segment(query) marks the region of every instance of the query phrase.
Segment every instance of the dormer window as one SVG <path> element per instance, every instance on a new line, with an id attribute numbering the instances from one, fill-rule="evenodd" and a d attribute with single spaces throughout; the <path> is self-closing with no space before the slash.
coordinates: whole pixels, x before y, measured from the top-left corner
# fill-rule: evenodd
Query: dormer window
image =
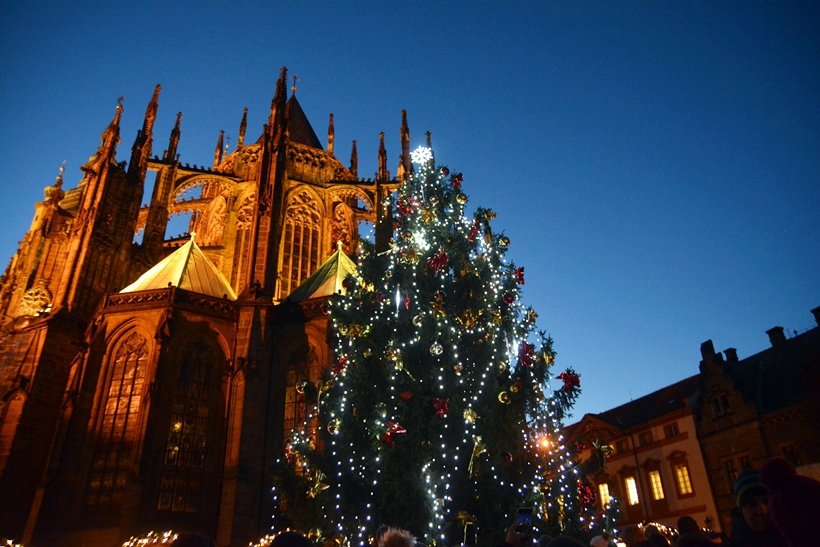
<path id="1" fill-rule="evenodd" d="M 710 406 L 714 417 L 720 417 L 727 414 L 732 410 L 728 396 L 724 392 L 713 396 L 710 401 Z"/>

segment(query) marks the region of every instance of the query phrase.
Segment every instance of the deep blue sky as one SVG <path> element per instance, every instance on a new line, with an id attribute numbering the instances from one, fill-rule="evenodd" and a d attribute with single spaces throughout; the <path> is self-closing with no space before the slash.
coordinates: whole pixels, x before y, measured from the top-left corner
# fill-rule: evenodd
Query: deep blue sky
<path id="1" fill-rule="evenodd" d="M 511 237 L 511 259 L 526 267 L 525 299 L 540 312 L 539 325 L 554 336 L 560 366 L 573 366 L 581 373 L 583 392 L 574 416 L 602 411 L 697 372 L 700 342 L 712 338 L 717 349 L 736 347 L 742 359 L 769 346 L 765 330 L 777 324 L 798 332 L 815 324 L 809 311 L 820 301 L 820 4 L 787 2 L 263 2 L 258 4 L 179 1 L 132 8 L 120 3 L 4 3 L 0 20 L 0 178 L 3 212 L 0 261 L 10 258 L 31 220 L 34 205 L 66 159 L 66 185 L 73 188 L 81 177 L 79 166 L 94 152 L 119 96 L 126 96 L 120 159 L 126 159 L 155 82 L 163 85 L 155 134 L 155 153 L 162 153 L 177 111 L 183 111 L 181 161 L 210 165 L 219 129 L 225 129 L 233 147 L 243 107 L 250 107 L 248 141 L 261 132 L 281 65 L 300 76 L 298 98 L 323 141 L 329 112 L 335 112 L 336 155 L 347 164 L 352 138 L 359 142 L 359 174 L 374 173 L 379 130 L 385 130 L 391 171 L 396 169 L 401 108 L 408 109 L 412 149 L 424 142 L 424 131 L 431 130 L 437 160 L 463 172 L 471 206 L 492 207 L 498 214 L 494 226 Z"/>

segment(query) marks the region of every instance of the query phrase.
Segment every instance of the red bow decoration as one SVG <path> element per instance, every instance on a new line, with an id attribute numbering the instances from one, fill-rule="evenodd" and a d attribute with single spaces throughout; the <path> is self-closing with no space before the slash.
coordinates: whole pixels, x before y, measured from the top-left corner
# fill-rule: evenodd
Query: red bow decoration
<path id="1" fill-rule="evenodd" d="M 410 308 L 411 300 L 409 296 L 405 295 L 403 299 L 403 303 L 406 310 L 409 310 Z"/>
<path id="2" fill-rule="evenodd" d="M 436 415 L 437 417 L 442 418 L 446 415 L 448 411 L 449 401 L 446 399 L 441 399 L 435 398 L 437 399 L 433 399 L 433 405 L 435 409 Z"/>
<path id="3" fill-rule="evenodd" d="M 332 372 L 338 375 L 339 374 L 343 373 L 349 364 L 349 360 L 348 356 L 344 355 L 337 358 L 336 362 L 331 364 L 331 368 Z"/>
<path id="4" fill-rule="evenodd" d="M 578 490 L 577 488 L 579 505 L 583 509 L 589 506 L 595 502 L 595 496 L 594 492 L 590 486 L 586 484 L 579 480 L 578 483 Z"/>
<path id="5" fill-rule="evenodd" d="M 563 390 L 568 391 L 572 389 L 580 386 L 580 375 L 576 373 L 571 369 L 567 369 L 557 377 L 563 381 Z"/>
<path id="6" fill-rule="evenodd" d="M 517 283 L 521 285 L 525 284 L 524 277 L 524 267 L 520 267 L 515 270 L 515 278 Z"/>
<path id="7" fill-rule="evenodd" d="M 445 251 L 439 251 L 439 252 L 430 257 L 427 261 L 428 266 L 438 275 L 442 270 L 446 268 L 448 264 L 449 256 Z"/>
<path id="8" fill-rule="evenodd" d="M 507 305 L 511 305 L 514 302 L 515 298 L 512 294 L 508 293 L 507 293 L 503 296 L 503 300 Z"/>
<path id="9" fill-rule="evenodd" d="M 395 434 L 402 434 L 406 433 L 406 429 L 402 426 L 396 422 L 388 421 L 387 424 L 387 429 L 381 439 L 384 444 L 391 448 L 395 448 L 395 442 L 393 438 Z"/>
<path id="10" fill-rule="evenodd" d="M 461 189 L 462 184 L 463 180 L 463 174 L 459 172 L 452 176 L 452 179 L 451 177 L 453 187 L 458 190 Z"/>
<path id="11" fill-rule="evenodd" d="M 405 390 L 400 393 L 400 397 L 402 401 L 407 402 L 411 400 L 413 396 L 412 392 L 408 390 Z"/>
<path id="12" fill-rule="evenodd" d="M 399 199 L 397 202 L 397 207 L 398 213 L 402 216 L 406 216 L 411 214 L 419 204 L 419 201 L 414 198 L 410 197 L 405 199 Z"/>
<path id="13" fill-rule="evenodd" d="M 476 218 L 474 221 L 469 233 L 467 240 L 470 243 L 474 243 L 476 237 L 478 233 L 479 227 L 479 222 Z"/>
<path id="14" fill-rule="evenodd" d="M 519 362 L 524 366 L 528 368 L 532 366 L 535 348 L 534 344 L 530 344 L 523 341 L 519 349 L 518 358 Z"/>

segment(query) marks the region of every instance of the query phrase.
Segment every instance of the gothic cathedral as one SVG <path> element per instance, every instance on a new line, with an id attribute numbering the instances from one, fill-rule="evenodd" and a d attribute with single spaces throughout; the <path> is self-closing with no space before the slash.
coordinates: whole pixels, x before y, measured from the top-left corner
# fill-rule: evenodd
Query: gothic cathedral
<path id="1" fill-rule="evenodd" d="M 82 178 L 75 188 L 64 189 L 62 173 L 35 206 L 34 219 L 0 282 L 0 537 L 13 537 L 28 545 L 112 547 L 134 534 L 169 528 L 198 531 L 214 538 L 219 546 L 245 545 L 267 533 L 272 510 L 271 469 L 286 434 L 303 412 L 294 388 L 301 381 L 317 382 L 330 359 L 325 302 L 354 265 L 348 256 L 357 254 L 359 222 L 375 223 L 376 246 L 386 245 L 392 231 L 388 196 L 410 169 L 407 118 L 402 112 L 401 149 L 396 175 L 390 177 L 382 133 L 375 179 L 358 178 L 355 140 L 348 167 L 335 158 L 333 114 L 323 148 L 294 94 L 288 97 L 284 67 L 279 77 L 267 121 L 257 141 L 246 145 L 247 108 L 242 118 L 235 149 L 228 152 L 219 136 L 211 168 L 179 162 L 180 113 L 162 157 L 151 154 L 160 87 L 156 86 L 127 163 L 116 156 L 122 107 L 118 105 L 95 153 L 82 167 Z M 189 235 L 176 238 L 165 237 L 170 216 L 190 213 Z M 148 206 L 141 206 L 148 173 L 156 177 Z"/>

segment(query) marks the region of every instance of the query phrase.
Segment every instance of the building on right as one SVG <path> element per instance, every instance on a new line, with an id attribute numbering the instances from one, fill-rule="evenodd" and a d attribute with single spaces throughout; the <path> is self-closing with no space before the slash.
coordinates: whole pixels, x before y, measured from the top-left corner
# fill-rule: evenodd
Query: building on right
<path id="1" fill-rule="evenodd" d="M 702 343 L 698 402 L 696 406 L 695 419 L 698 438 L 717 510 L 723 530 L 730 530 L 731 512 L 737 505 L 732 487 L 738 474 L 746 467 L 759 469 L 766 460 L 775 456 L 782 456 L 792 463 L 800 474 L 820 478 L 820 306 L 811 310 L 817 325 L 801 333 L 794 332 L 789 338 L 783 327 L 775 326 L 767 331 L 771 344 L 769 348 L 740 360 L 735 349 L 729 348 L 717 353 L 711 340 Z"/>
<path id="2" fill-rule="evenodd" d="M 711 340 L 702 343 L 699 373 L 627 403 L 597 414 L 587 414 L 580 421 L 564 428 L 565 439 L 579 447 L 609 445 L 603 471 L 599 469 L 584 478 L 593 488 L 601 505 L 611 496 L 619 497 L 624 513 L 624 524 L 653 521 L 673 527 L 681 514 L 691 514 L 702 526 L 731 533 L 732 510 L 737 506 L 732 486 L 740 472 L 749 467 L 759 469 L 770 457 L 781 456 L 791 462 L 800 474 L 820 479 L 820 306 L 811 310 L 817 324 L 802 332 L 792 332 L 790 336 L 779 326 L 768 329 L 771 347 L 740 360 L 734 347 L 717 353 Z"/>

